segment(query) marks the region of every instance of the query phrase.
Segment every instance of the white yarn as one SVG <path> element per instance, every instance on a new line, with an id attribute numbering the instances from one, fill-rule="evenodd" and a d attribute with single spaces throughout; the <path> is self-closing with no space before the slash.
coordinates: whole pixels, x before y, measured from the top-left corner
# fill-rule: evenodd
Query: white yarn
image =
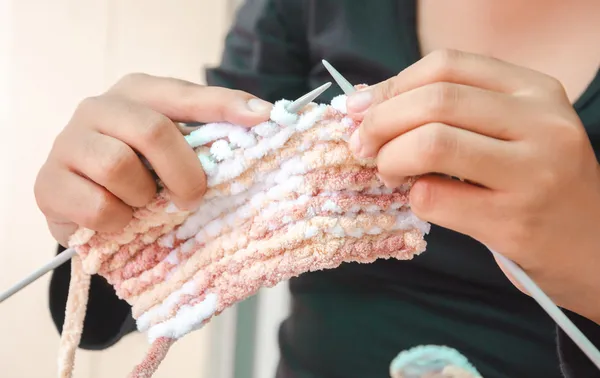
<path id="1" fill-rule="evenodd" d="M 210 148 L 210 152 L 214 157 L 216 161 L 222 161 L 230 158 L 233 156 L 233 152 L 229 144 L 226 140 L 221 139 L 214 142 Z"/>
<path id="2" fill-rule="evenodd" d="M 197 291 L 197 285 L 194 280 L 187 282 L 180 288 L 172 293 L 159 305 L 154 306 L 139 317 L 136 321 L 138 331 L 145 332 L 150 326 L 152 319 L 157 316 L 167 316 L 177 304 L 183 295 L 191 295 Z"/>
<path id="3" fill-rule="evenodd" d="M 337 96 L 333 98 L 331 102 L 331 106 L 338 111 L 343 114 L 347 114 L 347 109 L 346 104 L 347 96 L 342 94 Z"/>
<path id="4" fill-rule="evenodd" d="M 280 100 L 274 103 L 273 108 L 271 112 L 271 120 L 275 122 L 280 125 L 288 127 L 290 126 L 294 126 L 298 120 L 299 116 L 295 113 L 291 113 L 285 108 L 293 102 L 287 100 Z"/>
<path id="5" fill-rule="evenodd" d="M 160 264 L 179 265 L 172 268 L 167 276 L 167 280 L 187 261 L 179 261 L 178 252 L 187 255 L 194 252 L 196 243 L 206 242 L 238 225 L 240 220 L 258 215 L 266 219 L 277 212 L 307 204 L 312 197 L 304 193 L 305 182 L 304 175 L 310 168 L 311 157 L 304 155 L 282 160 L 277 169 L 271 172 L 258 172 L 250 188 L 246 183 L 236 180 L 248 167 L 248 160 L 259 159 L 271 152 L 280 148 L 297 132 L 306 131 L 315 125 L 327 109 L 326 105 L 317 105 L 300 116 L 288 112 L 285 107 L 291 102 L 282 100 L 275 103 L 271 115 L 272 120 L 248 129 L 230 124 L 219 123 L 207 125 L 189 135 L 186 139 L 195 147 L 214 142 L 211 147 L 202 147 L 199 157 L 208 177 L 208 187 L 212 188 L 226 181 L 231 181 L 227 197 L 215 189 L 209 192 L 200 208 L 191 214 L 182 225 L 162 238 L 161 245 L 172 246 L 175 239 L 188 239 L 179 247 L 166 256 Z M 152 319 L 167 316 L 182 295 L 198 295 L 197 275 L 193 275 L 177 290 L 160 303 L 142 314 L 137 321 L 139 331 L 149 330 L 148 335 L 151 342 L 160 337 L 178 338 L 201 326 L 202 322 L 214 314 L 218 297 L 213 293 L 208 295 L 204 301 L 193 306 L 182 306 L 174 317 L 152 326 Z M 376 235 L 384 231 L 376 226 L 369 229 L 356 228 L 346 231 L 337 218 L 331 226 L 322 228 L 310 223 L 318 212 L 342 213 L 342 209 L 335 202 L 328 200 L 319 208 L 308 206 L 304 218 L 292 223 L 292 217 L 286 216 L 282 220 L 290 232 L 299 234 L 308 239 L 324 234 L 359 238 L 366 234 Z M 424 233 L 429 233 L 429 224 L 417 218 L 408 208 L 397 216 L 392 230 L 417 228 Z M 262 240 L 249 241 L 244 237 L 235 240 L 224 237 L 221 245 L 226 248 L 239 248 L 238 253 L 250 253 L 255 250 L 259 251 L 268 241 Z M 145 271 L 137 278 L 143 282 L 151 282 L 162 275 L 160 267 Z M 335 97 L 330 106 L 346 114 L 345 95 Z M 306 151 L 319 141 L 301 141 L 298 151 Z M 391 194 L 393 190 L 385 188 L 372 188 L 369 194 Z M 317 133 L 319 140 L 325 141 L 335 137 L 329 131 Z M 367 212 L 378 212 L 384 210 L 376 205 L 367 207 Z M 348 214 L 356 213 L 362 208 L 358 205 L 353 205 Z M 390 207 L 397 209 L 406 205 L 394 202 Z M 357 195 L 352 190 L 345 190 L 343 195 Z M 225 256 L 221 263 L 225 264 L 233 256 Z M 320 195 L 336 196 L 340 193 L 321 193 Z M 353 121 L 345 118 L 342 122 L 348 123 Z M 273 223 L 270 227 L 274 229 L 277 225 Z"/>
<path id="6" fill-rule="evenodd" d="M 149 328 L 148 333 L 149 342 L 152 343 L 158 338 L 163 337 L 178 339 L 195 330 L 201 328 L 204 321 L 209 318 L 215 313 L 218 299 L 216 294 L 212 293 L 206 296 L 205 300 L 200 303 L 193 306 L 185 305 L 178 310 L 175 316 L 164 322 L 155 325 Z"/>

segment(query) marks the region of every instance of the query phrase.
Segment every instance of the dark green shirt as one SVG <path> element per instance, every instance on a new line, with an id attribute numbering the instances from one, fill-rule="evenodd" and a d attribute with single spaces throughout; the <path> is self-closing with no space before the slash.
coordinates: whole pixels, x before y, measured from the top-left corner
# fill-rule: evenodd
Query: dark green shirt
<path id="1" fill-rule="evenodd" d="M 345 264 L 337 269 L 306 274 L 291 281 L 292 307 L 291 315 L 281 326 L 279 337 L 282 357 L 277 378 L 387 378 L 390 362 L 399 351 L 421 344 L 443 344 L 457 349 L 468 357 L 486 378 L 562 377 L 554 323 L 533 300 L 516 290 L 502 273 L 485 247 L 466 236 L 435 226 L 427 238 L 427 251 L 412 261 L 379 261 L 369 265 Z M 374 84 L 390 77 L 421 58 L 416 34 L 414 1 L 302 0 L 250 0 L 242 7 L 228 36 L 222 62 L 219 67 L 206 70 L 208 84 L 245 90 L 270 101 L 295 98 L 331 79 L 321 64 L 321 59 L 328 59 L 350 82 Z M 114 297 L 112 289 L 95 277 L 82 347 L 90 349 L 103 348 L 119 340 L 122 335 L 134 329 L 128 306 Z M 574 106 L 587 128 L 597 154 L 600 150 L 600 74 Z M 54 273 L 51 294 L 51 303 L 54 319 L 60 329 L 68 279 L 68 265 Z M 568 355 L 571 360 L 581 358 L 580 352 L 561 335 L 560 356 Z M 595 324 L 571 314 L 587 332 L 600 336 Z M 341 92 L 335 85 L 318 100 L 327 101 Z M 599 373 L 591 368 L 582 377 L 594 377 Z M 583 357 L 580 368 L 588 362 Z M 570 364 L 564 361 L 566 371 Z"/>

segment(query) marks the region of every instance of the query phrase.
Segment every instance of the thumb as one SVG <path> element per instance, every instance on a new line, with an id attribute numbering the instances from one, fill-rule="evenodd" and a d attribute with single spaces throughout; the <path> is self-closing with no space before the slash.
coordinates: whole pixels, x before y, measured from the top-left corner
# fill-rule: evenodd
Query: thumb
<path id="1" fill-rule="evenodd" d="M 346 106 L 349 114 L 360 114 L 365 112 L 374 106 L 384 102 L 396 96 L 402 92 L 402 88 L 398 87 L 398 80 L 396 76 L 393 77 L 378 83 L 371 86 L 358 88 L 358 90 L 348 96 Z"/>

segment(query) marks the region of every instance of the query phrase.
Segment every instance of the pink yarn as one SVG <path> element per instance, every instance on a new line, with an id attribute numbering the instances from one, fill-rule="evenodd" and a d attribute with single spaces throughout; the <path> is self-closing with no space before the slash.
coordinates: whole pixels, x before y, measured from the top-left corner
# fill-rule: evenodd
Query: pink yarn
<path id="1" fill-rule="evenodd" d="M 310 104 L 297 115 L 285 111 L 286 99 L 274 105 L 271 121 L 248 130 L 231 124 L 209 124 L 191 134 L 187 139 L 194 147 L 207 173 L 208 189 L 202 205 L 194 212 L 172 211 L 168 196 L 162 190 L 147 207 L 134 209 L 134 218 L 121 232 L 110 234 L 81 229 L 71 237 L 70 246 L 76 249 L 82 264 L 76 265 L 88 275 L 99 274 L 115 287 L 117 295 L 132 305 L 132 312 L 140 331 L 146 332 L 152 345 L 145 360 L 133 370 L 131 377 L 151 377 L 175 340 L 201 327 L 225 309 L 257 292 L 262 287 L 269 287 L 305 272 L 334 268 L 345 262 L 369 263 L 380 258 L 409 259 L 425 250 L 424 235 L 430 227 L 411 213 L 408 201 L 409 184 L 394 190 L 387 189 L 377 178 L 374 160 L 356 160 L 348 149 L 347 139 L 357 124 L 341 110 L 329 105 Z M 62 345 L 61 366 L 70 364 L 74 351 L 71 345 Z M 69 298 L 75 297 L 82 287 L 71 287 Z M 82 303 L 77 309 L 69 308 L 71 312 L 86 313 Z M 70 322 L 65 328 L 81 326 Z"/>

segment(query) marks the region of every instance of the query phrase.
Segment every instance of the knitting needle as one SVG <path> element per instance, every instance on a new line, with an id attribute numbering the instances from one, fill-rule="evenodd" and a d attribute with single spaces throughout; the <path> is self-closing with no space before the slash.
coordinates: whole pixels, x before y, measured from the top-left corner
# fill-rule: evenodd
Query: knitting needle
<path id="1" fill-rule="evenodd" d="M 323 59 L 322 62 L 325 67 L 333 78 L 343 91 L 346 95 L 350 95 L 352 93 L 356 91 L 355 87 L 344 77 L 327 61 Z"/>
<path id="2" fill-rule="evenodd" d="M 59 254 L 49 262 L 41 267 L 37 270 L 26 277 L 9 289 L 1 294 L 0 295 L 0 303 L 7 299 L 33 282 L 48 272 L 63 264 L 74 256 L 76 252 L 74 249 L 67 249 Z"/>
<path id="3" fill-rule="evenodd" d="M 75 254 L 75 250 L 70 248 L 69 248 L 59 254 L 46 264 L 20 281 L 4 292 L 0 294 L 0 304 L 4 301 L 27 286 L 35 281 L 48 272 L 56 268 L 72 258 Z M 287 105 L 286 109 L 291 113 L 296 113 L 313 101 L 331 86 L 331 82 L 328 82 L 302 96 L 291 103 Z M 142 160 L 148 168 L 152 169 L 150 165 L 146 159 L 142 157 Z"/>
<path id="4" fill-rule="evenodd" d="M 507 269 L 511 274 L 526 290 L 546 312 L 563 330 L 594 364 L 600 370 L 600 352 L 590 341 L 542 290 L 517 264 L 493 250 L 488 248 L 491 252 Z"/>
<path id="5" fill-rule="evenodd" d="M 319 96 L 324 92 L 331 86 L 331 82 L 327 82 L 319 87 L 297 99 L 286 107 L 286 110 L 291 113 L 296 113 L 306 106 L 312 102 Z"/>
<path id="6" fill-rule="evenodd" d="M 312 102 L 330 87 L 332 83 L 328 82 L 319 87 L 305 94 L 286 106 L 286 110 L 291 113 L 296 113 L 306 106 Z M 186 135 L 185 138 L 188 143 L 193 148 L 197 147 L 196 142 L 193 135 Z M 149 163 L 146 159 L 142 157 L 143 162 L 149 170 L 153 170 Z"/>
<path id="7" fill-rule="evenodd" d="M 493 255 L 497 257 L 511 274 L 522 286 L 529 294 L 563 330 L 573 341 L 588 357 L 599 370 L 600 368 L 600 352 L 589 340 L 561 310 L 525 272 L 516 264 L 497 252 L 488 248 Z M 323 63 L 338 84 L 342 83 L 340 86 L 347 96 L 356 91 L 355 88 L 336 70 L 323 59 Z"/>

